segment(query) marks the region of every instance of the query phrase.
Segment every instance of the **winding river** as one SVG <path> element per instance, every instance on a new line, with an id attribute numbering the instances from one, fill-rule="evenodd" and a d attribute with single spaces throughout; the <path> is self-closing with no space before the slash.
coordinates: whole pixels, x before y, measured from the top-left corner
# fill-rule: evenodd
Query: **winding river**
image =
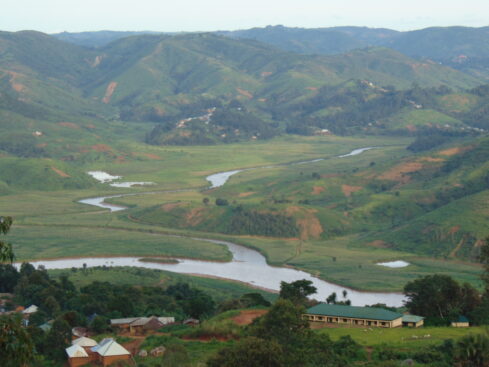
<path id="1" fill-rule="evenodd" d="M 48 269 L 61 269 L 86 266 L 90 267 L 97 266 L 135 266 L 145 268 L 164 270 L 179 273 L 228 279 L 246 283 L 256 287 L 274 291 L 280 290 L 280 281 L 290 282 L 302 279 L 311 280 L 317 289 L 314 299 L 323 300 L 334 291 L 340 296 L 345 289 L 348 293 L 348 297 L 354 305 L 362 305 L 380 303 L 384 303 L 391 306 L 399 306 L 403 305 L 404 295 L 397 293 L 363 292 L 350 289 L 319 279 L 304 271 L 283 267 L 276 267 L 268 265 L 264 256 L 255 250 L 229 242 L 209 239 L 192 238 L 196 240 L 209 242 L 227 247 L 233 256 L 232 261 L 224 263 L 218 262 L 183 259 L 176 258 L 178 263 L 166 264 L 155 262 L 140 261 L 141 257 L 104 257 L 49 260 L 43 260 L 31 262 L 34 266 L 42 265 Z M 100 197 L 81 200 L 82 203 L 108 209 L 113 212 L 125 210 L 125 207 L 105 203 L 104 199 L 134 195 L 138 195 L 142 193 L 133 193 Z M 262 167 L 222 172 L 208 176 L 207 180 L 211 183 L 210 188 L 216 188 L 224 185 L 232 175 L 248 170 L 281 166 L 283 165 Z M 374 147 L 356 149 L 349 153 L 335 158 L 344 158 L 360 154 Z M 317 162 L 328 158 L 321 158 L 313 160 L 297 162 L 288 164 L 304 164 Z"/>

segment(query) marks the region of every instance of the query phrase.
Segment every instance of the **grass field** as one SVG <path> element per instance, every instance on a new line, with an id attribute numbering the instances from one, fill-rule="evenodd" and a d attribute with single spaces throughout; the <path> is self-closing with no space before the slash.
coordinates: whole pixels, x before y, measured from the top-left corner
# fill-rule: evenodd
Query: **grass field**
<path id="1" fill-rule="evenodd" d="M 349 335 L 363 346 L 372 347 L 384 344 L 394 347 L 413 350 L 417 348 L 435 344 L 441 344 L 444 340 L 451 339 L 458 339 L 470 333 L 483 333 L 486 329 L 482 327 L 459 328 L 447 327 L 424 327 L 415 329 L 411 328 L 397 328 L 389 329 L 375 328 L 367 329 L 359 328 L 340 327 L 336 328 L 327 328 L 321 329 L 317 332 L 327 334 L 334 340 L 338 339 L 343 336 Z"/>

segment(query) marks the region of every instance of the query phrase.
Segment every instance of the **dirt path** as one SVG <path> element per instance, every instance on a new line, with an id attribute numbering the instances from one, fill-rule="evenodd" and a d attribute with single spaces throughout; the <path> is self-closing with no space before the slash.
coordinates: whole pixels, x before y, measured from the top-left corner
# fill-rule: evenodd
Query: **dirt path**
<path id="1" fill-rule="evenodd" d="M 269 311 L 267 310 L 244 310 L 238 315 L 231 318 L 236 324 L 241 325 L 248 325 L 252 323 L 254 319 L 255 319 L 267 313 Z"/>

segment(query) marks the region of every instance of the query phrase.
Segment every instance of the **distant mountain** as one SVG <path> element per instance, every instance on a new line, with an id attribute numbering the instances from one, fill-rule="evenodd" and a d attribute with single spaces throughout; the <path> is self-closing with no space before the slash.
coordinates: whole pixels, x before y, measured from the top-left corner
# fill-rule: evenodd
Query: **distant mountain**
<path id="1" fill-rule="evenodd" d="M 319 54 L 332 55 L 370 46 L 377 46 L 382 45 L 387 40 L 394 38 L 400 34 L 400 32 L 387 29 L 375 29 L 364 27 L 340 27 L 308 29 L 304 28 L 292 28 L 281 26 L 268 26 L 264 28 L 253 28 L 248 30 L 228 31 L 221 31 L 216 33 L 229 37 L 240 39 L 252 39 L 266 43 L 271 44 L 284 50 L 306 54 Z"/>
<path id="2" fill-rule="evenodd" d="M 363 27 L 340 27 L 309 29 L 299 28 L 289 28 L 281 26 L 270 26 L 263 28 L 255 28 L 246 30 L 223 32 L 218 33 L 230 37 L 252 39 L 267 43 L 286 50 L 306 54 L 335 54 L 372 46 L 382 46 L 391 48 L 411 57 L 422 59 L 429 59 L 446 64 L 458 69 L 466 71 L 489 80 L 489 27 L 476 28 L 464 27 L 435 27 L 412 31 L 400 32 L 387 29 L 375 29 Z"/>
<path id="3" fill-rule="evenodd" d="M 334 126 L 322 116 L 339 107 L 344 115 L 356 108 L 354 116 L 367 106 L 362 99 L 377 98 L 382 95 L 381 90 L 389 91 L 410 89 L 414 85 L 420 88 L 449 88 L 459 91 L 478 86 L 479 79 L 432 61 L 418 61 L 386 47 L 372 47 L 335 55 L 306 55 L 285 51 L 254 40 L 230 38 L 210 33 L 169 35 L 147 34 L 120 38 L 103 47 L 91 49 L 62 41 L 42 33 L 29 31 L 13 33 L 0 32 L 0 83 L 2 90 L 0 97 L 0 109 L 23 119 L 41 118 L 46 121 L 65 122 L 93 120 L 100 121 L 116 120 L 150 122 L 161 124 L 146 138 L 153 144 L 194 144 L 228 142 L 245 139 L 263 139 L 283 132 L 293 117 L 314 127 Z M 339 86 L 337 99 L 345 98 L 341 86 L 351 82 L 374 86 L 352 105 L 335 103 L 328 105 L 315 104 L 314 100 L 322 100 L 321 92 Z M 387 30 L 378 30 L 365 37 L 378 38 L 384 33 L 393 38 Z M 208 114 L 210 109 L 214 111 L 206 126 L 199 117 Z M 336 131 L 348 134 L 352 125 L 348 123 Z M 343 31 L 354 35 L 361 31 L 344 27 Z M 312 101 L 313 110 L 299 110 Z M 372 121 L 363 118 L 360 126 Z M 336 120 L 334 116 L 335 125 L 348 115 Z M 179 125 L 181 121 L 187 121 L 184 128 Z M 391 114 L 377 117 L 385 120 Z M 356 95 L 355 86 L 350 92 Z"/>
<path id="4" fill-rule="evenodd" d="M 104 31 L 82 32 L 64 32 L 52 34 L 52 36 L 62 41 L 63 41 L 90 48 L 97 48 L 105 46 L 110 43 L 116 40 L 127 37 L 132 36 L 148 34 L 160 34 L 163 32 L 143 31 L 116 31 L 102 30 Z"/>

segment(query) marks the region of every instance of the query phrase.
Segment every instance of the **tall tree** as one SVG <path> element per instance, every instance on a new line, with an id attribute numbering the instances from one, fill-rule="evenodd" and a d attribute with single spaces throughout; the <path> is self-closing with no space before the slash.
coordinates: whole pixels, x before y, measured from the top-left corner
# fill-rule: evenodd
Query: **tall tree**
<path id="1" fill-rule="evenodd" d="M 313 294 L 315 294 L 317 289 L 312 285 L 312 281 L 304 279 L 288 283 L 281 281 L 280 293 L 279 296 L 284 299 L 290 300 L 292 302 L 297 305 L 303 305 L 307 302 L 307 297 Z"/>
<path id="2" fill-rule="evenodd" d="M 0 240 L 0 262 L 5 262 L 7 261 L 12 262 L 14 258 L 14 255 L 11 244 Z M 6 235 L 9 231 L 12 224 L 12 218 L 7 216 L 0 216 L 0 234 Z"/>
<path id="3" fill-rule="evenodd" d="M 479 259 L 481 263 L 482 263 L 484 267 L 484 271 L 481 277 L 484 282 L 485 288 L 485 296 L 489 298 L 489 236 L 485 239 L 485 243 L 482 246 L 480 250 L 480 254 Z"/>
<path id="4" fill-rule="evenodd" d="M 480 298 L 477 291 L 470 285 L 466 283 L 461 287 L 452 277 L 445 275 L 435 274 L 414 280 L 406 284 L 404 288 L 404 292 L 407 298 L 406 306 L 411 313 L 421 315 L 427 317 L 441 318 L 445 319 L 460 314 L 467 314 L 474 310 L 480 303 Z"/>
<path id="5" fill-rule="evenodd" d="M 33 361 L 35 356 L 34 351 L 34 346 L 30 336 L 26 330 L 21 324 L 22 320 L 20 316 L 16 315 L 17 316 L 0 316 L 0 366 L 5 367 L 21 367 L 28 366 Z"/>

